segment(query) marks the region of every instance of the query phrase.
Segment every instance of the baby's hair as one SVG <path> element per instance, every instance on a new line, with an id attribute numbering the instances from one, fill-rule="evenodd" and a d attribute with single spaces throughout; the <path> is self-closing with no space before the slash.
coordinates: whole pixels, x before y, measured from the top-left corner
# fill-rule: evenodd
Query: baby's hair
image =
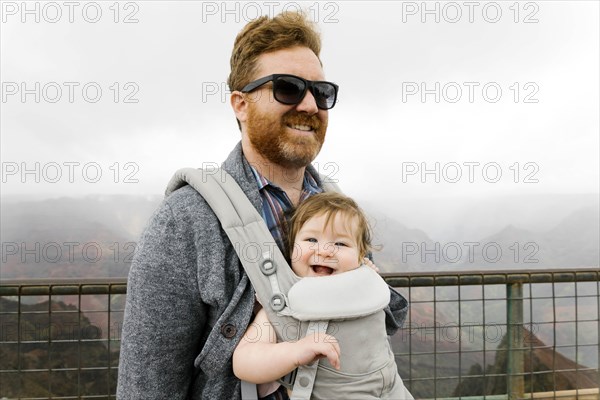
<path id="1" fill-rule="evenodd" d="M 356 240 L 358 245 L 359 261 L 367 255 L 372 249 L 372 230 L 364 213 L 354 200 L 338 192 L 324 192 L 312 196 L 302 202 L 295 210 L 289 224 L 290 229 L 288 237 L 289 249 L 293 250 L 296 235 L 304 224 L 311 218 L 316 216 L 327 215 L 325 226 L 329 226 L 334 220 L 336 215 L 340 213 L 351 218 L 357 217 L 357 235 Z"/>

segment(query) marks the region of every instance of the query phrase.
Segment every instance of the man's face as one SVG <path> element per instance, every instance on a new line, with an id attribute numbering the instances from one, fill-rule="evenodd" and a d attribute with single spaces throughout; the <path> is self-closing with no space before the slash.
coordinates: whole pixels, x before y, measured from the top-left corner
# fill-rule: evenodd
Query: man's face
<path id="1" fill-rule="evenodd" d="M 309 164 L 318 154 L 324 142 L 328 121 L 328 112 L 317 108 L 313 95 L 309 90 L 302 101 L 295 105 L 285 105 L 274 99 L 272 92 L 272 83 L 267 83 L 251 93 L 246 93 L 246 98 L 249 103 L 246 125 L 246 133 L 252 146 L 263 157 L 269 161 L 286 168 L 301 168 Z M 258 62 L 258 71 L 252 80 L 273 74 L 292 74 L 308 80 L 324 80 L 323 70 L 317 57 L 311 50 L 305 47 L 294 47 L 260 55 Z"/>

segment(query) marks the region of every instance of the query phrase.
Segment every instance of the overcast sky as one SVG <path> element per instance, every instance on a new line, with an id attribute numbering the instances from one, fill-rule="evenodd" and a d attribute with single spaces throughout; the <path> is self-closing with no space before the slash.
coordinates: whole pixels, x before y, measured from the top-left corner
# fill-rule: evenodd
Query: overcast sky
<path id="1" fill-rule="evenodd" d="M 2 3 L 1 56 L 2 103 L 1 120 L 2 195 L 35 194 L 77 196 L 100 193 L 160 194 L 175 169 L 223 161 L 240 137 L 230 105 L 225 84 L 229 71 L 229 58 L 236 33 L 255 15 L 276 13 L 302 5 L 321 28 L 323 42 L 322 58 L 327 79 L 340 84 L 339 104 L 331 111 L 326 143 L 316 161 L 321 172 L 337 179 L 347 194 L 392 204 L 395 199 L 444 196 L 490 196 L 520 193 L 599 193 L 599 3 L 595 1 L 481 2 L 426 2 L 389 2 L 160 2 L 156 1 L 47 3 L 6 1 Z"/>

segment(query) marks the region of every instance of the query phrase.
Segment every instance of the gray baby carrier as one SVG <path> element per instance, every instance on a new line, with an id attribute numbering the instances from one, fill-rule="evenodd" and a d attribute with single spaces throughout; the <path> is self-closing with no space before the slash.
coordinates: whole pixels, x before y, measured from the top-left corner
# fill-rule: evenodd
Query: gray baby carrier
<path id="1" fill-rule="evenodd" d="M 200 193 L 214 211 L 237 253 L 276 334 L 278 341 L 297 341 L 308 334 L 326 332 L 338 340 L 341 350 L 340 360 L 341 370 L 337 370 L 325 359 L 301 367 L 279 381 L 285 386 L 293 389 L 292 400 L 325 399 L 413 399 L 397 373 L 397 368 L 385 330 L 385 314 L 383 310 L 390 301 L 389 288 L 377 273 L 365 266 L 345 273 L 322 277 L 299 278 L 292 271 L 269 231 L 263 219 L 231 176 L 221 169 L 209 173 L 200 169 L 186 168 L 177 171 L 169 183 L 166 191 L 167 195 L 188 183 Z M 256 386 L 242 381 L 242 396 L 244 400 L 257 399 Z M 340 191 L 335 185 L 324 183 L 324 189 Z M 268 327 L 257 327 L 267 334 Z"/>

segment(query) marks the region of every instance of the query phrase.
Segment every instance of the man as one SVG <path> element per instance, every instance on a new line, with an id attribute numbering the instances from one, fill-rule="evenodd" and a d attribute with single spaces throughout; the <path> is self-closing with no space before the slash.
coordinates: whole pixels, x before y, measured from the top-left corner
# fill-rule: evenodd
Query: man
<path id="1" fill-rule="evenodd" d="M 118 399 L 240 399 L 240 381 L 233 375 L 231 357 L 252 316 L 255 293 L 232 246 L 211 209 L 200 195 L 189 185 L 168 196 L 154 215 L 142 236 L 131 268 L 122 338 L 117 395 Z M 248 24 L 237 36 L 232 54 L 230 76 L 231 104 L 241 130 L 242 139 L 222 166 L 238 183 L 256 209 L 261 212 L 279 246 L 284 250 L 285 229 L 284 212 L 309 196 L 322 191 L 322 182 L 310 163 L 317 155 L 324 141 L 328 120 L 328 109 L 334 106 L 338 87 L 325 81 L 320 58 L 320 37 L 302 14 L 284 13 L 272 19 L 262 17 Z M 394 293 L 387 314 L 388 334 L 397 330 L 405 316 L 407 304 L 401 296 Z"/>

